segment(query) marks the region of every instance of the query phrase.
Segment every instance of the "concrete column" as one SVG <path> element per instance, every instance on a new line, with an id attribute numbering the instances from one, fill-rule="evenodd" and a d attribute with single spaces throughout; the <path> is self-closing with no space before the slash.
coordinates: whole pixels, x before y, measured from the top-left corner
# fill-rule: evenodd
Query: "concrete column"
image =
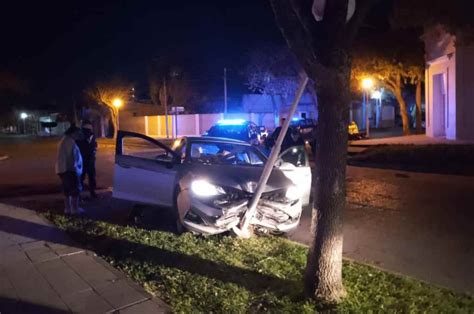
<path id="1" fill-rule="evenodd" d="M 200 121 L 199 114 L 196 114 L 194 115 L 195 119 L 195 131 L 196 135 L 200 136 L 199 135 L 201 134 L 200 129 Z"/>
<path id="2" fill-rule="evenodd" d="M 157 128 L 158 128 L 157 132 L 157 136 L 160 137 L 161 137 L 162 133 L 161 132 L 161 117 L 159 114 L 157 117 Z"/>

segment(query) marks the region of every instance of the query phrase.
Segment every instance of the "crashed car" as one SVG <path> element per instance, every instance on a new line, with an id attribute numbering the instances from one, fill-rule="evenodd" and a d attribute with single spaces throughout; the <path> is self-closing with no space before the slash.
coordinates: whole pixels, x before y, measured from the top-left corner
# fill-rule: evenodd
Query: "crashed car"
<path id="1" fill-rule="evenodd" d="M 113 197 L 138 203 L 172 208 L 179 228 L 202 234 L 216 234 L 228 231 L 239 224 L 253 195 L 267 159 L 257 148 L 248 143 L 236 140 L 210 137 L 184 137 L 175 141 L 171 148 L 157 140 L 138 133 L 119 131 L 117 137 Z M 311 180 L 311 173 L 304 147 L 293 147 L 281 154 L 278 164 L 273 170 L 257 207 L 256 213 L 250 223 L 257 231 L 276 233 L 282 233 L 292 230 L 298 225 L 303 207 L 309 203 Z"/>

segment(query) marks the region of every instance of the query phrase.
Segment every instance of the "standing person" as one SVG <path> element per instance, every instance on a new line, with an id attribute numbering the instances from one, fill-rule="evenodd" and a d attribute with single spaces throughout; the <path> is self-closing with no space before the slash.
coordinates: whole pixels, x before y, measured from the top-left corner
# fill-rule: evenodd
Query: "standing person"
<path id="1" fill-rule="evenodd" d="M 300 145 L 304 145 L 304 141 L 300 136 L 298 128 L 290 125 L 284 137 L 281 147 L 280 152 L 283 152 L 290 147 Z M 277 127 L 268 139 L 265 144 L 269 155 L 271 150 L 275 144 L 280 133 L 283 125 L 286 120 L 285 118 L 281 118 L 281 126 Z"/>
<path id="2" fill-rule="evenodd" d="M 274 130 L 266 139 L 264 143 L 266 152 L 266 155 L 269 156 L 271 151 L 271 150 L 275 144 L 278 137 L 281 131 L 283 125 L 286 120 L 286 118 L 281 118 L 280 121 L 280 125 L 274 129 Z"/>
<path id="3" fill-rule="evenodd" d="M 82 174 L 83 168 L 82 158 L 78 147 L 75 142 L 80 136 L 80 129 L 74 125 L 73 125 L 66 130 L 66 131 L 58 146 L 58 151 L 55 169 L 56 173 L 60 177 L 65 198 L 65 214 L 78 214 L 84 212 L 79 206 L 79 197 L 82 190 L 82 187 L 80 178 Z"/>
<path id="4" fill-rule="evenodd" d="M 84 168 L 83 173 L 81 177 L 81 184 L 83 185 L 85 180 L 86 174 L 88 178 L 88 182 L 89 190 L 91 198 L 96 198 L 97 196 L 95 191 L 96 187 L 96 173 L 95 164 L 96 158 L 97 144 L 95 136 L 93 132 L 93 127 L 91 122 L 85 119 L 82 123 L 82 135 L 80 139 L 76 141 L 77 144 L 80 150 L 83 161 Z"/>

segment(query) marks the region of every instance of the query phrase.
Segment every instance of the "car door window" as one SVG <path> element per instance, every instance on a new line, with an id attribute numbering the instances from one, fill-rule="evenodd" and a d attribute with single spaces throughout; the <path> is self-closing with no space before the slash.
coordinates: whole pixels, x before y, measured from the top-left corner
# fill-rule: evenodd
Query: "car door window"
<path id="1" fill-rule="evenodd" d="M 304 148 L 304 146 L 295 146 L 288 149 L 280 155 L 280 159 L 281 161 L 290 163 L 297 167 L 304 167 L 308 166 L 308 160 L 306 152 Z"/>
<path id="2" fill-rule="evenodd" d="M 168 150 L 163 147 L 158 146 L 154 143 L 147 140 L 143 138 L 133 137 L 124 137 L 122 143 L 122 155 L 127 156 L 135 157 L 144 159 L 162 161 L 171 161 L 172 157 Z"/>
<path id="3" fill-rule="evenodd" d="M 119 131 L 117 136 L 116 147 L 116 154 L 114 170 L 114 181 L 113 196 L 117 198 L 147 204 L 172 206 L 173 202 L 173 192 L 175 187 L 177 168 L 173 166 L 176 160 L 175 153 L 166 145 L 154 139 L 142 134 L 125 131 Z"/>

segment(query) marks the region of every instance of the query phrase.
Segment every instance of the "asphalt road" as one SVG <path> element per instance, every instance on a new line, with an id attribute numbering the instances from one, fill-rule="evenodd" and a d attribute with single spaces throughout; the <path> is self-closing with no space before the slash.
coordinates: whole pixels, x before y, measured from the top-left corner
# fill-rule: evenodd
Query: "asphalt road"
<path id="1" fill-rule="evenodd" d="M 344 255 L 349 258 L 450 288 L 474 294 L 474 274 L 471 269 L 474 264 L 474 177 L 467 177 L 414 173 L 368 168 L 348 167 L 347 187 L 348 193 L 344 224 Z M 10 138 L 0 138 L 0 155 L 7 154 L 11 158 L 0 162 L 0 202 L 6 202 L 39 210 L 52 208 L 58 210 L 62 208 L 58 179 L 54 173 L 54 163 L 58 139 Z M 131 206 L 110 199 L 110 189 L 112 185 L 114 152 L 111 145 L 100 145 L 97 164 L 99 186 L 102 190 L 102 198 L 94 202 L 88 201 L 84 206 L 97 217 L 121 223 L 127 218 Z M 299 228 L 289 238 L 308 245 L 311 241 L 310 228 L 311 211 L 304 211 Z M 167 213 L 154 210 L 158 216 L 150 219 L 159 228 L 168 228 Z"/>

